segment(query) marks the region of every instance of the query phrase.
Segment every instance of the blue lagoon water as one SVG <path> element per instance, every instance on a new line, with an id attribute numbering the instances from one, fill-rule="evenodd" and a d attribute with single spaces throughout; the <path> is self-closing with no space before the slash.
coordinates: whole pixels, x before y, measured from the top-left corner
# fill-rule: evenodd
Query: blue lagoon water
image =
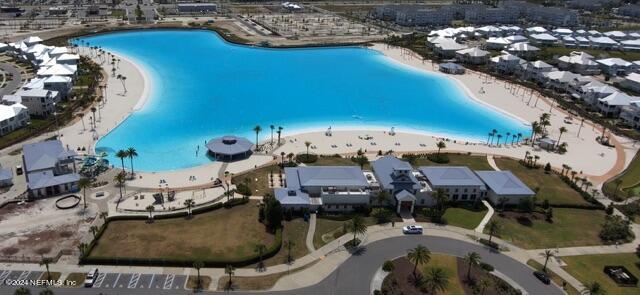
<path id="1" fill-rule="evenodd" d="M 125 56 L 144 68 L 151 75 L 152 85 L 149 98 L 141 110 L 135 112 L 97 143 L 96 150 L 114 151 L 134 146 L 140 154 L 133 165 L 138 169 L 148 171 L 172 170 L 197 166 L 211 161 L 205 154 L 204 142 L 212 137 L 230 134 L 243 136 L 255 140 L 252 128 L 258 124 L 262 127 L 261 139 L 270 137 L 269 125 L 283 126 L 283 135 L 304 129 L 324 130 L 328 127 L 358 126 L 389 130 L 393 125 L 398 130 L 409 129 L 429 133 L 476 140 L 486 140 L 487 133 L 494 128 L 504 135 L 508 132 L 529 135 L 529 128 L 527 124 L 473 100 L 451 79 L 402 66 L 376 51 L 363 48 L 265 49 L 229 44 L 213 32 L 194 30 L 156 30 L 113 33 L 82 38 L 91 44 Z M 120 163 L 110 152 L 111 163 Z M 201 150 L 196 157 L 198 145 Z"/>

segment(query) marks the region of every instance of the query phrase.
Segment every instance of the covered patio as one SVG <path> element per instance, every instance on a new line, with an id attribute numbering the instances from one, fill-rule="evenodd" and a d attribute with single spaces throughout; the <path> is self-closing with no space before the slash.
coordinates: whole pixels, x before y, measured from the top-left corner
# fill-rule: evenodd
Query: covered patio
<path id="1" fill-rule="evenodd" d="M 247 158 L 252 154 L 251 149 L 253 145 L 248 139 L 242 137 L 230 136 L 224 136 L 222 137 L 214 138 L 208 141 L 206 145 L 209 154 L 213 156 L 216 160 L 223 161 L 233 161 Z"/>

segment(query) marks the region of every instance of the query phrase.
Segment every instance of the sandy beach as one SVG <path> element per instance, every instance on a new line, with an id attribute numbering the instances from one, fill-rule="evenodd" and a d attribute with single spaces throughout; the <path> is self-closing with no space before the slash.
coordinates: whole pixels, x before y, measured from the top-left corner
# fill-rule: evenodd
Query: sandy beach
<path id="1" fill-rule="evenodd" d="M 534 105 L 535 95 L 529 105 L 530 92 L 523 90 L 516 92 L 509 90 L 503 82 L 480 76 L 476 73 L 468 71 L 465 75 L 445 76 L 456 81 L 469 95 L 471 103 L 481 103 L 527 123 L 537 120 L 542 113 L 551 111 L 550 138 L 558 139 L 560 125 L 570 130 L 562 135 L 562 141 L 568 143 L 568 152 L 562 155 L 518 144 L 491 148 L 482 142 L 469 142 L 444 135 L 432 134 L 427 130 L 413 130 L 396 127 L 396 135 L 389 135 L 388 130 L 371 128 L 366 126 L 334 127 L 331 137 L 325 135 L 325 130 L 287 130 L 283 132 L 285 144 L 274 151 L 272 155 L 279 155 L 282 151 L 298 153 L 307 150 L 303 142 L 310 141 L 313 145 L 312 152 L 319 154 L 352 154 L 361 149 L 373 155 L 379 151 L 412 152 L 426 152 L 436 150 L 436 142 L 443 140 L 448 144 L 444 151 L 466 152 L 522 158 L 527 151 L 540 157 L 539 163 L 549 163 L 556 168 L 566 164 L 597 181 L 616 173 L 626 166 L 637 149 L 630 140 L 616 138 L 621 144 L 618 150 L 598 144 L 595 139 L 602 132 L 586 122 L 582 129 L 578 117 L 566 122 L 568 115 L 541 98 Z M 80 121 L 61 130 L 63 143 L 72 148 L 83 147 L 92 152 L 97 140 L 115 128 L 133 112 L 142 108 L 150 95 L 152 79 L 145 70 L 124 56 L 115 54 L 121 60 L 116 66 L 116 73 L 126 76 L 126 93 L 120 80 L 110 76 L 107 82 L 106 101 L 100 108 L 101 115 L 95 114 L 98 118 L 95 131 L 91 131 L 88 125 L 90 112 L 85 116 L 86 131 Z M 218 162 L 187 169 L 164 172 L 143 172 L 129 184 L 136 187 L 156 188 L 160 179 L 170 182 L 172 187 L 188 187 L 206 184 L 223 169 L 237 173 L 265 164 L 272 160 L 271 155 L 256 155 L 246 160 L 232 163 L 227 168 Z M 429 74 L 444 75 L 434 69 L 429 61 L 424 61 L 405 49 L 389 47 L 383 44 L 377 44 L 370 49 L 379 51 L 394 62 Z M 111 64 L 103 63 L 104 71 L 111 74 Z M 87 48 L 81 50 L 81 54 L 88 56 Z M 190 180 L 190 176 L 196 176 L 196 181 Z M 358 138 L 373 137 L 368 140 Z"/>

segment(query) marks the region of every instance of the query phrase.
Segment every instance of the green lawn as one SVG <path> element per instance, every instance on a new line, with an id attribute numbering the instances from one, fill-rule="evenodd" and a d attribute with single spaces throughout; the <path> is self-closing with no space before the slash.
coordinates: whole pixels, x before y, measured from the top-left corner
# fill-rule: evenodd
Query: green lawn
<path id="1" fill-rule="evenodd" d="M 274 183 L 278 182 L 279 177 L 278 175 L 281 168 L 277 165 L 272 165 L 266 167 L 260 168 L 241 175 L 235 176 L 233 177 L 231 183 L 236 184 L 241 183 L 247 179 L 249 188 L 251 189 L 252 195 L 263 196 L 268 193 L 271 194 L 273 193 L 273 189 L 269 187 L 269 174 L 273 172 L 274 178 Z M 284 170 L 282 173 L 284 174 Z"/>
<path id="2" fill-rule="evenodd" d="M 627 254 L 614 254 L 592 255 L 574 256 L 562 257 L 562 259 L 567 265 L 564 269 L 577 279 L 584 284 L 595 282 L 600 283 L 606 291 L 606 295 L 623 295 L 640 294 L 640 287 L 620 287 L 603 272 L 603 267 L 607 265 L 620 265 L 624 266 L 638 278 L 640 278 L 640 269 L 638 265 L 640 260 L 635 254 L 629 253 Z"/>
<path id="3" fill-rule="evenodd" d="M 620 51 L 610 50 L 612 51 L 593 49 L 579 49 L 593 56 L 598 59 L 610 57 L 621 58 L 631 62 L 640 59 L 640 52 Z M 551 60 L 555 55 L 559 56 L 568 55 L 573 51 L 577 51 L 575 48 L 557 47 L 542 47 L 537 57 L 542 60 Z"/>
<path id="4" fill-rule="evenodd" d="M 530 224 L 527 224 L 526 220 L 518 220 L 508 212 L 505 218 L 497 214 L 492 217 L 492 220 L 496 220 L 501 224 L 501 229 L 498 236 L 505 240 L 525 249 L 531 249 L 565 247 L 599 245 L 603 244 L 598 236 L 604 221 L 605 213 L 599 210 L 570 209 L 564 208 L 554 208 L 553 215 L 553 223 L 549 223 L 540 216 L 535 219 L 530 219 Z"/>
<path id="5" fill-rule="evenodd" d="M 357 163 L 348 158 L 343 157 L 323 156 L 319 156 L 317 161 L 313 163 L 311 163 L 305 164 L 308 166 L 359 166 Z M 363 168 L 366 170 L 371 169 L 369 164 L 365 164 Z"/>
<path id="6" fill-rule="evenodd" d="M 443 218 L 448 225 L 456 226 L 468 229 L 475 229 L 486 214 L 488 210 L 483 205 L 480 210 L 476 210 L 471 208 L 464 208 L 460 207 L 456 208 L 453 207 L 447 208 L 443 217 Z"/>
<path id="7" fill-rule="evenodd" d="M 256 201 L 251 201 L 247 204 L 236 206 L 228 209 L 223 208 L 205 213 L 195 215 L 190 219 L 183 218 L 159 219 L 150 224 L 143 220 L 120 220 L 110 222 L 97 244 L 90 253 L 90 257 L 125 257 L 148 258 L 187 259 L 241 259 L 254 254 L 254 246 L 260 243 L 269 246 L 275 242 L 275 236 L 265 231 L 265 226 L 258 222 L 258 207 Z"/>
<path id="8" fill-rule="evenodd" d="M 621 175 L 607 181 L 603 186 L 603 191 L 607 196 L 611 197 L 616 194 L 616 179 L 622 180 L 618 189 L 622 192 L 618 192 L 617 195 L 620 198 L 626 198 L 629 190 L 632 190 L 634 195 L 640 195 L 640 157 L 635 156 L 629 166 Z"/>
<path id="9" fill-rule="evenodd" d="M 539 187 L 539 191 L 537 195 L 538 201 L 542 201 L 546 198 L 550 203 L 565 204 L 589 204 L 578 192 L 573 189 L 562 180 L 559 175 L 552 173 L 545 173 L 542 168 L 536 169 L 531 169 L 524 166 L 516 160 L 505 158 L 499 158 L 494 160 L 501 170 L 509 170 L 533 190 Z"/>
<path id="10" fill-rule="evenodd" d="M 445 164 L 439 164 L 431 161 L 425 157 L 419 158 L 413 166 L 415 167 L 424 166 L 467 166 L 473 170 L 494 170 L 489 164 L 487 160 L 486 156 L 471 155 L 465 154 L 446 154 L 449 158 L 450 162 Z"/>
<path id="11" fill-rule="evenodd" d="M 316 221 L 316 229 L 314 235 L 314 247 L 318 249 L 323 246 L 335 239 L 335 238 L 344 235 L 343 224 L 350 222 L 350 218 L 346 217 L 342 220 L 337 220 L 326 218 L 319 217 Z M 365 217 L 364 220 L 367 225 L 372 225 L 376 224 L 375 218 L 371 217 Z"/>
<path id="12" fill-rule="evenodd" d="M 448 255 L 432 253 L 430 261 L 426 264 L 421 267 L 423 274 L 426 274 L 429 268 L 438 267 L 443 268 L 449 279 L 449 284 L 445 294 L 452 295 L 465 295 L 466 293 L 464 290 L 462 283 L 458 274 L 458 261 L 457 257 Z"/>
<path id="13" fill-rule="evenodd" d="M 305 242 L 308 229 L 308 222 L 306 222 L 301 218 L 296 218 L 289 221 L 285 221 L 282 238 L 283 242 L 281 250 L 274 256 L 264 261 L 265 265 L 268 266 L 282 264 L 287 262 L 288 249 L 286 244 L 289 240 L 292 241 L 291 253 L 294 259 L 300 258 L 309 253 Z"/>

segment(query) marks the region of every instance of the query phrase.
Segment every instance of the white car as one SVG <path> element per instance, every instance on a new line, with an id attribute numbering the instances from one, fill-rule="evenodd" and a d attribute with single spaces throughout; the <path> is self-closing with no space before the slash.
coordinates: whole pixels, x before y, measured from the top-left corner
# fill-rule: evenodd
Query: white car
<path id="1" fill-rule="evenodd" d="M 98 275 L 98 270 L 99 269 L 95 268 L 93 269 L 87 273 L 85 278 L 84 285 L 86 287 L 92 287 Z"/>
<path id="2" fill-rule="evenodd" d="M 414 225 L 410 225 L 402 228 L 404 234 L 422 234 L 423 232 L 423 228 L 422 226 Z"/>

